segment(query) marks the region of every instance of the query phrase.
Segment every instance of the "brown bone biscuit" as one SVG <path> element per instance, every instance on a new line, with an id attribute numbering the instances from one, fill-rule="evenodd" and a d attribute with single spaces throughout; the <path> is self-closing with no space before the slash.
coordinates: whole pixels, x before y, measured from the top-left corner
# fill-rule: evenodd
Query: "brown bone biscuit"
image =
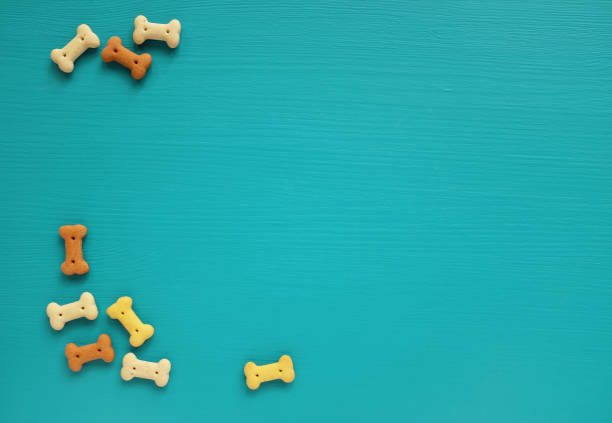
<path id="1" fill-rule="evenodd" d="M 65 349 L 65 354 L 68 361 L 68 365 L 70 369 L 76 372 L 80 371 L 83 364 L 97 359 L 101 359 L 108 363 L 114 360 L 114 352 L 110 337 L 106 334 L 101 334 L 96 342 L 94 343 L 82 346 L 78 346 L 73 343 L 68 343 Z"/>
<path id="2" fill-rule="evenodd" d="M 150 54 L 146 53 L 139 55 L 129 50 L 123 46 L 120 38 L 116 36 L 112 36 L 109 40 L 101 55 L 103 62 L 109 62 L 114 61 L 131 70 L 131 74 L 133 78 L 138 80 L 143 78 L 146 74 L 148 69 L 152 62 L 152 58 Z"/>
<path id="3" fill-rule="evenodd" d="M 87 228 L 83 225 L 67 225 L 60 227 L 59 232 L 60 236 L 65 240 L 66 257 L 61 266 L 61 270 L 64 274 L 69 275 L 77 274 L 81 275 L 89 271 L 89 264 L 83 259 L 82 242 L 83 238 L 87 233 Z"/>

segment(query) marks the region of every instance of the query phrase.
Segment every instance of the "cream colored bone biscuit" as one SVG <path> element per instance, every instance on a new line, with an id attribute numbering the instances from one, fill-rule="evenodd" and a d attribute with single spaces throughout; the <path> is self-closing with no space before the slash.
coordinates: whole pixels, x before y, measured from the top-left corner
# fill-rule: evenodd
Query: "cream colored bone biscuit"
<path id="1" fill-rule="evenodd" d="M 100 41 L 97 35 L 93 32 L 89 26 L 85 24 L 82 24 L 77 27 L 77 34 L 68 44 L 61 49 L 54 49 L 51 53 L 51 59 L 58 65 L 59 69 L 66 73 L 71 73 L 74 68 L 74 62 L 89 48 L 96 48 L 100 46 Z"/>
<path id="2" fill-rule="evenodd" d="M 84 317 L 90 320 L 96 319 L 98 315 L 98 311 L 94 297 L 90 292 L 83 292 L 78 301 L 70 303 L 64 305 L 60 305 L 54 302 L 48 304 L 46 311 L 52 328 L 59 331 L 64 327 L 67 322 Z"/>
<path id="3" fill-rule="evenodd" d="M 125 297 L 121 297 L 107 309 L 107 314 L 113 319 L 118 319 L 129 333 L 130 335 L 129 342 L 134 347 L 138 347 L 141 345 L 154 334 L 154 329 L 152 325 L 142 323 L 142 322 L 135 313 L 132 308 L 132 299 L 126 296 Z"/>
<path id="4" fill-rule="evenodd" d="M 121 376 L 124 381 L 129 381 L 135 377 L 153 380 L 157 386 L 162 387 L 168 383 L 170 370 L 171 370 L 171 362 L 167 359 L 162 359 L 158 362 L 151 362 L 138 359 L 134 354 L 130 352 L 125 355 L 123 359 L 123 366 L 121 370 Z"/>
<path id="5" fill-rule="evenodd" d="M 180 22 L 176 19 L 171 20 L 169 23 L 165 24 L 153 23 L 149 22 L 145 16 L 140 15 L 135 18 L 134 23 L 135 29 L 133 33 L 133 39 L 135 43 L 140 45 L 146 40 L 150 39 L 155 40 L 165 41 L 170 48 L 174 48 L 178 46 L 180 39 L 181 26 Z"/>
<path id="6" fill-rule="evenodd" d="M 287 383 L 293 382 L 295 376 L 292 359 L 287 354 L 280 357 L 279 362 L 259 366 L 252 362 L 248 362 L 244 367 L 244 373 L 246 377 L 246 383 L 249 388 L 253 390 L 258 389 L 261 383 L 278 379 L 280 379 Z"/>

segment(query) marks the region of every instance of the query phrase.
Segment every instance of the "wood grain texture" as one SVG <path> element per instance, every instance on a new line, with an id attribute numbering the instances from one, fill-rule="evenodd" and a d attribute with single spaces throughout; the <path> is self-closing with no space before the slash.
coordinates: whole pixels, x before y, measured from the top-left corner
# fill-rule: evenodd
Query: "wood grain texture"
<path id="1" fill-rule="evenodd" d="M 151 421 L 330 421 L 611 422 L 612 339 L 611 188 L 612 7 L 605 1 L 312 1 L 108 1 L 103 4 L 6 0 L 0 6 L 4 66 L 0 67 L 0 105 L 3 133 L 0 139 L 0 291 L 1 361 L 7 363 L 0 386 L 1 421 L 39 421 L 50 416 L 99 422 L 120 417 Z M 155 326 L 155 335 L 136 352 L 139 358 L 154 362 L 165 356 L 172 361 L 172 381 L 161 391 L 146 381 L 122 382 L 119 359 L 110 364 L 91 362 L 77 376 L 66 370 L 63 348 L 69 341 L 81 345 L 103 332 L 110 334 L 118 358 L 130 350 L 125 330 L 106 317 L 72 322 L 58 334 L 49 328 L 43 308 L 51 301 L 66 303 L 86 289 L 94 294 L 101 311 L 125 294 L 134 299 L 139 317 Z M 140 13 L 155 22 L 182 21 L 181 45 L 175 50 L 151 41 L 129 49 L 154 56 L 146 79 L 134 82 L 124 69 L 102 63 L 99 50 L 86 52 L 68 77 L 49 58 L 49 50 L 65 45 L 80 23 L 88 23 L 104 45 L 113 34 L 130 41 L 134 17 Z M 72 280 L 60 274 L 64 242 L 56 235 L 60 225 L 78 223 L 89 227 L 83 250 L 91 269 L 86 276 Z M 271 363 L 284 353 L 292 356 L 297 377 L 292 384 L 269 382 L 253 393 L 245 387 L 242 369 L 246 362 Z"/>

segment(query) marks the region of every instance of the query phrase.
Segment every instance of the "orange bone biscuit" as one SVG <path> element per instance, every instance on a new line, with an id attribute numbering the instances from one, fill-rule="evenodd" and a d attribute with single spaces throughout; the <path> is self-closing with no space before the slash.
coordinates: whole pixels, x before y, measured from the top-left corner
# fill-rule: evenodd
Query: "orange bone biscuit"
<path id="1" fill-rule="evenodd" d="M 83 259 L 82 242 L 83 238 L 87 233 L 87 228 L 83 225 L 67 225 L 60 227 L 59 232 L 60 236 L 65 240 L 66 257 L 61 266 L 61 270 L 64 274 L 69 275 L 77 274 L 81 275 L 89 271 L 89 264 Z"/>
<path id="2" fill-rule="evenodd" d="M 116 36 L 112 36 L 109 40 L 101 55 L 103 62 L 109 62 L 114 61 L 131 70 L 131 74 L 134 79 L 139 80 L 143 78 L 146 74 L 148 69 L 152 62 L 152 58 L 150 54 L 146 53 L 139 55 L 129 50 L 123 46 L 120 38 Z"/>
<path id="3" fill-rule="evenodd" d="M 68 361 L 68 365 L 70 369 L 76 372 L 80 371 L 83 364 L 97 359 L 101 359 L 108 363 L 114 360 L 114 352 L 110 337 L 106 334 L 101 334 L 98 339 L 97 342 L 82 346 L 78 346 L 73 343 L 68 343 L 65 349 L 65 354 Z"/>

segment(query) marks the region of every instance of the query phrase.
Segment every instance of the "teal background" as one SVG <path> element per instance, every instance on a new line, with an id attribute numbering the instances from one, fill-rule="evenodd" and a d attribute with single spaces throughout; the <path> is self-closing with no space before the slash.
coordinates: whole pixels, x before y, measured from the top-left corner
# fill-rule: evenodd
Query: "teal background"
<path id="1" fill-rule="evenodd" d="M 73 421 L 222 422 L 404 421 L 417 422 L 612 422 L 611 152 L 612 3 L 604 1 L 225 1 L 152 1 L 60 2 L 4 0 L 0 5 L 2 60 L 0 71 L 0 234 L 1 420 L 7 422 Z M 63 75 L 49 59 L 50 50 L 67 44 L 81 23 L 89 24 L 103 43 L 116 34 L 132 49 L 133 18 L 142 12 L 154 23 L 179 18 L 183 25 L 182 42 L 175 52 L 152 40 L 134 50 L 154 55 L 150 73 L 138 83 L 126 69 L 100 61 L 101 48 L 81 56 L 72 75 Z M 123 382 L 119 375 L 122 356 L 130 350 L 126 332 L 104 310 L 122 295 L 133 296 L 136 313 L 157 332 L 136 354 L 147 361 L 168 357 L 173 365 L 169 386 L 160 390 L 148 381 Z M 48 302 L 71 303 L 86 289 L 94 294 L 101 312 L 97 321 L 74 321 L 58 334 L 50 328 L 44 311 Z M 57 228 L 78 222 L 90 228 L 83 248 L 92 271 L 84 277 L 66 278 L 59 271 L 65 250 Z M 246 361 L 272 362 L 285 352 L 293 357 L 297 376 L 293 384 L 270 382 L 253 393 L 246 388 L 242 368 Z M 110 364 L 92 362 L 76 375 L 67 369 L 63 348 L 68 342 L 91 343 L 103 332 L 110 334 L 118 357 Z"/>

